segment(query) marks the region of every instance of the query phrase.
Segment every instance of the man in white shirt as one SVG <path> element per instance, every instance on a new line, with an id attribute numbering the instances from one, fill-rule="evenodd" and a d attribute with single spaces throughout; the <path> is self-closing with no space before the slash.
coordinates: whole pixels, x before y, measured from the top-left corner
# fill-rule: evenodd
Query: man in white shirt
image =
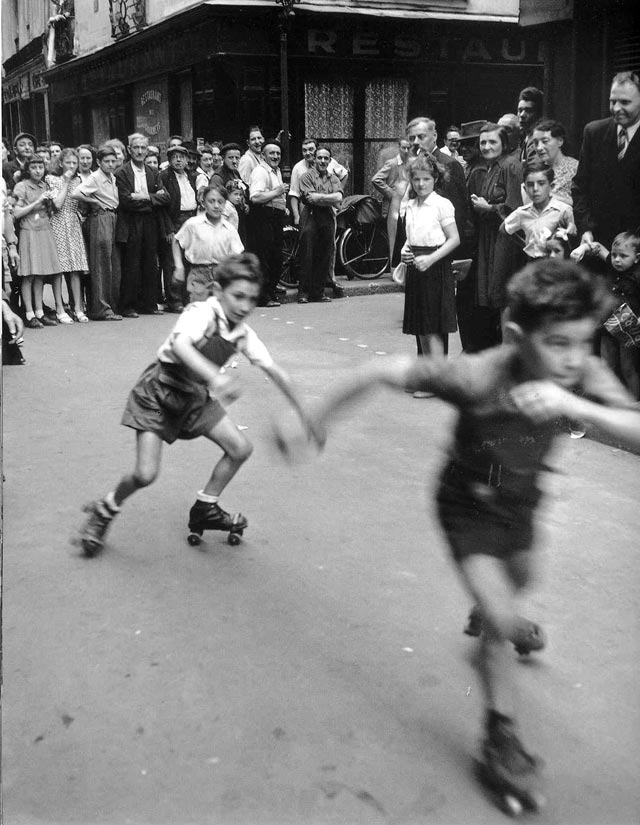
<path id="1" fill-rule="evenodd" d="M 249 186 L 251 174 L 261 161 L 262 157 L 262 151 L 265 141 L 261 128 L 258 126 L 250 126 L 247 144 L 248 148 L 239 160 L 238 169 L 240 176 L 245 183 Z"/>
<path id="2" fill-rule="evenodd" d="M 281 158 L 281 147 L 277 141 L 269 141 L 263 146 L 261 163 L 250 173 L 249 194 L 253 218 L 252 223 L 252 249 L 261 261 L 264 279 L 259 304 L 263 306 L 272 307 L 280 306 L 277 296 L 277 288 L 282 266 L 283 226 L 287 212 L 286 201 L 289 185 L 283 182 L 279 166 Z"/>

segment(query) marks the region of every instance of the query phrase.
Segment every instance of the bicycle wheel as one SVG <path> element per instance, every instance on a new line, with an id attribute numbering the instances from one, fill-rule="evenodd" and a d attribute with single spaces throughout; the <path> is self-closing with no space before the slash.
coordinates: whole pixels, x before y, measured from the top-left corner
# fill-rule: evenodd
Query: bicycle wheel
<path id="1" fill-rule="evenodd" d="M 386 233 L 376 224 L 358 224 L 344 231 L 340 239 L 338 253 L 340 264 L 350 276 L 365 280 L 379 278 L 389 267 L 388 252 L 388 243 Z"/>
<path id="2" fill-rule="evenodd" d="M 299 232 L 298 228 L 290 225 L 286 225 L 283 230 L 282 268 L 279 283 L 286 288 L 293 288 L 297 286 L 299 278 L 299 264 L 298 260 Z"/>

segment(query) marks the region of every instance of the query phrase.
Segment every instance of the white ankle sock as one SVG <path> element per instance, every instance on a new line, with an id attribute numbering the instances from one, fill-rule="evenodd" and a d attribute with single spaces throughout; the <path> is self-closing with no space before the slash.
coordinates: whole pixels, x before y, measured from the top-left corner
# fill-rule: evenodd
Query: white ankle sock
<path id="1" fill-rule="evenodd" d="M 206 503 L 217 503 L 219 496 L 217 496 L 206 494 L 203 490 L 199 490 L 197 494 L 197 500 L 202 501 Z"/>

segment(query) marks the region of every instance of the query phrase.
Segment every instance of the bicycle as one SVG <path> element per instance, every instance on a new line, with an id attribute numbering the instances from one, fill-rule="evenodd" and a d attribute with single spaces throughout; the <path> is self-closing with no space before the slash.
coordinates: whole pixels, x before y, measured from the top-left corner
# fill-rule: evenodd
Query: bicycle
<path id="1" fill-rule="evenodd" d="M 390 265 L 388 253 L 388 238 L 385 221 L 381 214 L 380 203 L 373 197 L 366 195 L 356 195 L 345 198 L 337 216 L 339 231 L 337 247 L 337 261 L 349 279 L 373 280 L 389 271 Z"/>

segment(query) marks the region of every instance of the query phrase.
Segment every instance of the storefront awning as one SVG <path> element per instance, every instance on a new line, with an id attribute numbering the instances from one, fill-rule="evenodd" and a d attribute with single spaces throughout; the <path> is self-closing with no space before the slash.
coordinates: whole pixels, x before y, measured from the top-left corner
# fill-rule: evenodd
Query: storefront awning
<path id="1" fill-rule="evenodd" d="M 331 14 L 365 15 L 369 17 L 381 17 L 402 19 L 474 21 L 483 22 L 518 23 L 520 0 L 435 0 L 431 2 L 427 0 L 303 0 L 295 5 L 295 11 Z M 261 9 L 274 8 L 277 0 L 205 0 L 207 5 L 219 7 L 223 6 Z"/>

